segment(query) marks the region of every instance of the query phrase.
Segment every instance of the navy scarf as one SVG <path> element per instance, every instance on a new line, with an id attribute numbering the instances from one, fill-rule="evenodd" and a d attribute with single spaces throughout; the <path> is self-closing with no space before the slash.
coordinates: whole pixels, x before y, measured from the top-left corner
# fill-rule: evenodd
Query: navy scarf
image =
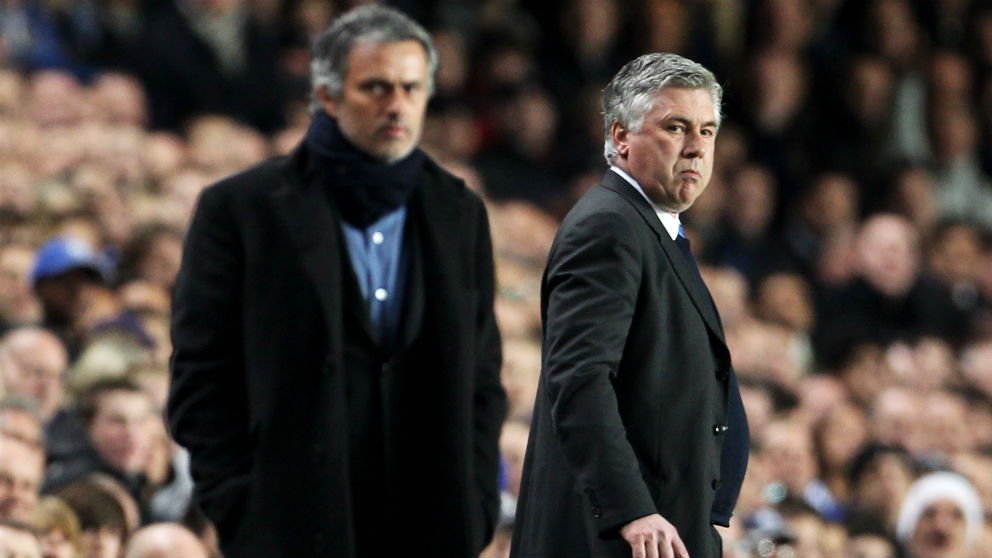
<path id="1" fill-rule="evenodd" d="M 373 158 L 359 149 L 344 136 L 335 120 L 321 110 L 313 118 L 305 139 L 306 146 L 312 155 L 319 176 L 339 209 L 343 219 L 353 226 L 363 229 L 404 205 L 419 182 L 419 178 L 426 156 L 420 149 L 415 149 L 407 156 L 396 163 L 388 164 Z"/>

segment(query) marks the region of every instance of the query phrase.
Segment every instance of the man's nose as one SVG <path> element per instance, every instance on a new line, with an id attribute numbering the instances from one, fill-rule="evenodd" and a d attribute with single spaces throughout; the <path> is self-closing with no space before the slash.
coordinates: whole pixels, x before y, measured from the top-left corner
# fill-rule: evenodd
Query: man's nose
<path id="1" fill-rule="evenodd" d="M 699 131 L 688 131 L 686 134 L 685 141 L 683 147 L 683 155 L 688 158 L 696 158 L 704 156 L 705 152 L 705 143 L 701 134 Z"/>
<path id="2" fill-rule="evenodd" d="M 404 89 L 400 87 L 396 87 L 391 92 L 388 97 L 386 105 L 386 110 L 391 114 L 399 114 L 404 112 L 409 102 L 408 95 Z"/>

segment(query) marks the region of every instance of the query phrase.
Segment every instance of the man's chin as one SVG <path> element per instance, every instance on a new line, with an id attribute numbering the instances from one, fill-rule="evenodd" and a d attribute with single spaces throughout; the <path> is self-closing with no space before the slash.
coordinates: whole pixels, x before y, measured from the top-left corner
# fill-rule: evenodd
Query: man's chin
<path id="1" fill-rule="evenodd" d="M 407 146 L 384 148 L 371 154 L 372 157 L 386 164 L 393 164 L 400 161 L 408 156 L 414 149 L 416 145 L 411 145 Z"/>

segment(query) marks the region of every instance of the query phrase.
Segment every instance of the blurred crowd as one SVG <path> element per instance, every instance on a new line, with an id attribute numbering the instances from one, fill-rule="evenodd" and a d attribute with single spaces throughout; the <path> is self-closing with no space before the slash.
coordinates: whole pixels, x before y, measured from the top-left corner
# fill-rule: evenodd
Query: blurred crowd
<path id="1" fill-rule="evenodd" d="M 684 220 L 724 325 L 751 425 L 751 462 L 731 528 L 723 531 L 727 557 L 992 556 L 992 3 L 985 0 L 478 0 L 391 1 L 430 27 L 442 59 L 422 148 L 487 200 L 497 260 L 497 315 L 504 341 L 503 379 L 512 405 L 501 440 L 504 519 L 485 557 L 506 555 L 540 362 L 539 278 L 560 217 L 605 172 L 600 90 L 624 62 L 647 50 L 677 52 L 712 68 L 726 88 L 714 179 Z M 294 148 L 308 128 L 308 44 L 334 16 L 355 3 L 342 0 L 5 0 L 0 12 L 0 555 L 70 557 L 217 556 L 211 528 L 196 508 L 185 453 L 171 442 L 161 417 L 168 384 L 170 289 L 180 261 L 184 231 L 199 192 L 212 181 Z"/>

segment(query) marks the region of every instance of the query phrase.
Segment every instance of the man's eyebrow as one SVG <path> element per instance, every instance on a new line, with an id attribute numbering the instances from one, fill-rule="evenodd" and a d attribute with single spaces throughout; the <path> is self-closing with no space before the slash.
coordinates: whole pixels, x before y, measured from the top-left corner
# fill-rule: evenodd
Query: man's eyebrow
<path id="1" fill-rule="evenodd" d="M 671 115 L 660 120 L 663 122 L 677 122 L 689 126 L 693 124 L 692 120 L 684 116 L 678 115 Z M 708 120 L 710 121 L 703 122 L 700 126 L 700 128 L 704 128 L 708 127 L 719 128 L 715 120 Z"/>

